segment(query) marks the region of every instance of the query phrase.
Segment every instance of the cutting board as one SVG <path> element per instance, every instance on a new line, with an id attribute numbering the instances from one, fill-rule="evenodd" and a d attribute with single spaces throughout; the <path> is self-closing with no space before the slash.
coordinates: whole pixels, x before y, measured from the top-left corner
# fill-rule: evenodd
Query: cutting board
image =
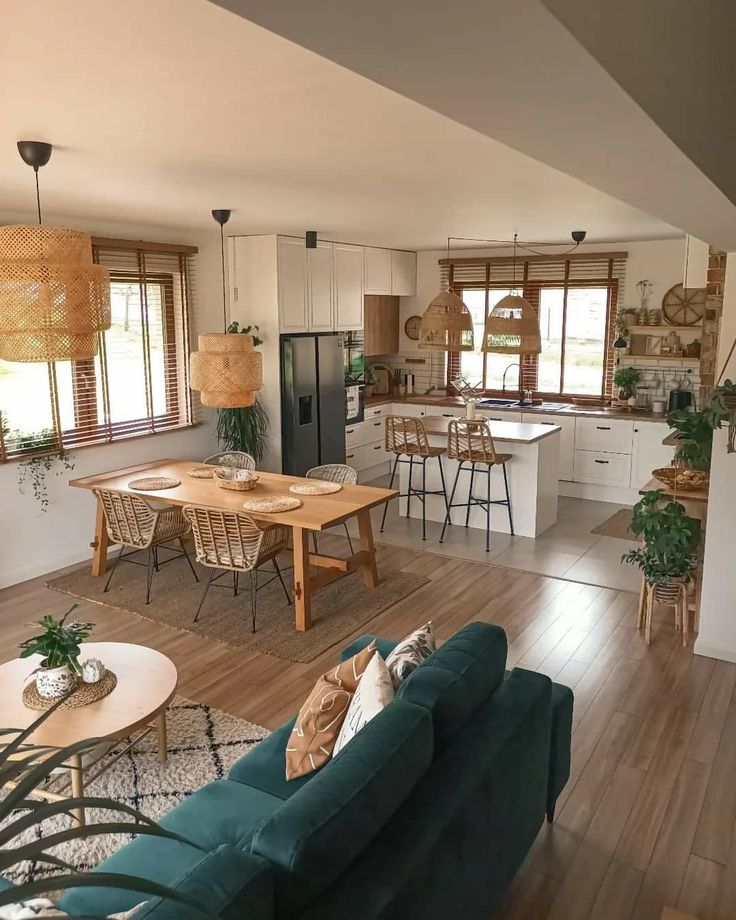
<path id="1" fill-rule="evenodd" d="M 390 374 L 389 369 L 373 367 L 373 391 L 374 395 L 388 395 L 390 392 Z"/>

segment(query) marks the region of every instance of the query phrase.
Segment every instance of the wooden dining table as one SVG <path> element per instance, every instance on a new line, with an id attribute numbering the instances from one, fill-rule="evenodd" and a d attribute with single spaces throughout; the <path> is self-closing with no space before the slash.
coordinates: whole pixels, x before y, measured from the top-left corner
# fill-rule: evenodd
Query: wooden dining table
<path id="1" fill-rule="evenodd" d="M 398 497 L 398 490 L 359 485 L 342 485 L 340 491 L 324 495 L 298 495 L 303 505 L 291 511 L 275 513 L 245 512 L 262 524 L 279 524 L 291 529 L 293 538 L 295 617 L 296 630 L 305 631 L 311 627 L 311 600 L 315 590 L 360 569 L 365 587 L 376 588 L 379 582 L 370 510 Z M 257 471 L 258 481 L 255 489 L 245 492 L 221 488 L 214 479 L 192 478 L 188 473 L 202 463 L 191 461 L 160 459 L 143 464 L 71 480 L 71 487 L 93 490 L 97 488 L 138 495 L 142 498 L 177 506 L 196 505 L 220 510 L 243 512 L 246 500 L 290 495 L 289 486 L 299 482 L 314 482 L 300 477 Z M 347 557 L 338 557 L 309 551 L 309 532 L 322 532 L 353 518 L 357 519 L 360 549 Z M 90 544 L 93 549 L 92 574 L 99 577 L 105 573 L 109 541 L 102 505 L 97 501 L 94 539 Z M 156 491 L 142 491 L 129 487 L 132 480 L 155 476 L 180 480 L 179 486 Z"/>

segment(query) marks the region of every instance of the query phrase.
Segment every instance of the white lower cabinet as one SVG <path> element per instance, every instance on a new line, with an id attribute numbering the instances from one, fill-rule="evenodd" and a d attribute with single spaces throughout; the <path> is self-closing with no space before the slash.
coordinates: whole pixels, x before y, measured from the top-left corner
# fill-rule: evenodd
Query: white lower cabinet
<path id="1" fill-rule="evenodd" d="M 363 427 L 364 423 L 357 423 L 346 427 L 345 432 L 346 449 L 349 450 L 352 448 L 362 446 L 363 442 Z"/>
<path id="2" fill-rule="evenodd" d="M 362 446 L 352 446 L 346 449 L 346 459 L 345 461 L 347 465 L 352 467 L 359 472 L 363 467 L 363 447 Z"/>
<path id="3" fill-rule="evenodd" d="M 497 421 L 518 422 L 522 421 L 522 412 L 490 410 L 478 410 L 478 415 L 490 421 Z"/>
<path id="4" fill-rule="evenodd" d="M 670 432 L 666 424 L 659 422 L 636 421 L 634 424 L 631 475 L 631 487 L 638 489 L 645 485 L 652 477 L 652 470 L 659 468 L 669 466 L 673 459 L 675 447 L 662 444 L 663 439 Z"/>
<path id="5" fill-rule="evenodd" d="M 631 476 L 631 454 L 600 452 L 584 450 L 575 450 L 574 463 L 574 482 L 629 488 Z"/>
<path id="6" fill-rule="evenodd" d="M 576 421 L 575 446 L 576 450 L 583 450 L 600 451 L 625 454 L 631 454 L 633 430 L 633 422 L 625 419 L 609 419 L 597 417 L 578 417 Z"/>
<path id="7" fill-rule="evenodd" d="M 558 480 L 572 481 L 574 477 L 574 462 L 576 421 L 574 417 L 559 415 L 541 415 L 541 413 L 522 413 L 521 422 L 537 424 L 552 425 L 561 427 L 558 473 Z"/>

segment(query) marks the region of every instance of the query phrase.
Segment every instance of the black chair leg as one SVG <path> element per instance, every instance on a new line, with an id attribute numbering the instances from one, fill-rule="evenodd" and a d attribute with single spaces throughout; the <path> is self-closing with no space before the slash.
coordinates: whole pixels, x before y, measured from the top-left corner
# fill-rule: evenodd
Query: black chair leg
<path id="1" fill-rule="evenodd" d="M 252 627 L 252 632 L 256 633 L 257 598 L 257 592 L 258 588 L 257 583 L 257 569 L 255 569 L 250 571 L 250 595 L 251 605 Z"/>
<path id="2" fill-rule="evenodd" d="M 445 519 L 439 541 L 439 543 L 443 543 L 446 528 L 450 521 L 451 512 L 460 474 L 462 470 L 462 464 L 460 463 L 457 469 L 448 505 Z"/>
<path id="3" fill-rule="evenodd" d="M 317 535 L 314 531 L 312 535 L 314 553 L 317 554 L 319 553 L 318 543 L 317 539 Z"/>
<path id="4" fill-rule="evenodd" d="M 279 566 L 276 557 L 273 557 L 273 561 L 274 567 L 282 586 L 287 599 L 287 603 L 291 606 L 292 601 L 285 583 Z"/>
<path id="5" fill-rule="evenodd" d="M 238 573 L 233 570 L 232 574 L 233 592 L 233 596 L 236 597 L 238 592 Z"/>
<path id="6" fill-rule="evenodd" d="M 344 523 L 344 527 L 349 544 L 350 552 L 352 555 L 354 552 L 354 550 L 349 530 L 347 523 Z"/>
<path id="7" fill-rule="evenodd" d="M 473 494 L 473 490 L 475 470 L 475 464 L 472 462 L 470 472 L 470 480 L 467 505 L 465 527 L 469 527 L 469 518 L 471 509 Z"/>
<path id="8" fill-rule="evenodd" d="M 508 514 L 510 530 L 511 535 L 514 535 L 514 529 L 513 524 L 511 503 L 508 480 L 506 466 L 505 462 L 502 465 L 504 480 Z"/>
<path id="9" fill-rule="evenodd" d="M 153 545 L 151 548 L 153 553 L 154 567 L 155 572 L 157 573 L 159 572 L 158 549 L 158 545 Z"/>
<path id="10" fill-rule="evenodd" d="M 389 484 L 389 489 L 393 488 L 395 476 L 397 470 L 399 459 L 399 455 L 396 453 Z M 384 530 L 385 520 L 388 507 L 388 501 L 384 505 L 384 509 L 381 522 L 380 530 L 381 534 Z"/>
<path id="11" fill-rule="evenodd" d="M 489 465 L 487 469 L 487 488 L 486 511 L 486 532 L 485 551 L 490 552 L 490 528 L 491 506 L 491 478 L 492 466 Z"/>
<path id="12" fill-rule="evenodd" d="M 187 550 L 184 541 L 180 536 L 179 541 L 183 554 L 187 561 L 187 562 L 196 582 L 198 583 L 199 579 L 195 569 L 193 565 Z"/>
<path id="13" fill-rule="evenodd" d="M 115 573 L 124 553 L 125 547 L 122 545 L 120 551 L 114 563 L 104 588 L 103 593 L 107 592 L 109 588 L 112 578 Z"/>
<path id="14" fill-rule="evenodd" d="M 150 598 L 155 561 L 154 547 L 148 547 L 147 579 L 146 605 L 150 604 Z"/>
<path id="15" fill-rule="evenodd" d="M 210 587 L 216 575 L 216 569 L 211 569 L 204 591 L 197 608 L 193 620 L 196 623 L 199 617 L 203 605 Z"/>

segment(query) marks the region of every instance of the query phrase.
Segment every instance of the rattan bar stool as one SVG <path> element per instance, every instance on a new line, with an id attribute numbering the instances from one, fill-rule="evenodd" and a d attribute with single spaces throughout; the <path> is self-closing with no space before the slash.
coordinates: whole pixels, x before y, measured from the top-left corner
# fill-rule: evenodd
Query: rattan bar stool
<path id="1" fill-rule="evenodd" d="M 685 648 L 688 644 L 690 625 L 690 615 L 686 584 L 681 582 L 670 582 L 663 584 L 650 585 L 643 579 L 638 612 L 637 628 L 644 631 L 645 644 L 650 646 L 652 639 L 653 617 L 654 603 L 674 608 L 676 630 L 682 632 L 682 643 Z"/>
<path id="2" fill-rule="evenodd" d="M 204 463 L 241 469 L 252 471 L 256 469 L 255 459 L 249 453 L 240 451 L 226 451 L 210 456 L 203 461 Z"/>
<path id="3" fill-rule="evenodd" d="M 110 541 L 121 545 L 121 550 L 116 559 L 103 591 L 108 592 L 110 584 L 120 562 L 147 566 L 147 577 L 146 604 L 150 603 L 153 573 L 159 571 L 160 566 L 177 558 L 185 557 L 195 579 L 199 580 L 188 554 L 182 538 L 189 532 L 189 525 L 182 514 L 181 508 L 173 506 L 155 507 L 139 496 L 102 489 L 94 489 L 95 494 L 102 507 Z M 148 550 L 147 563 L 128 558 L 144 550 Z M 159 560 L 159 547 L 174 553 L 169 559 Z M 164 545 L 173 540 L 178 540 L 180 550 Z"/>
<path id="4" fill-rule="evenodd" d="M 514 535 L 513 522 L 506 463 L 512 458 L 512 454 L 496 452 L 490 429 L 485 419 L 467 419 L 459 418 L 450 420 L 448 427 L 448 439 L 447 458 L 459 461 L 439 542 L 443 542 L 447 525 L 451 523 L 451 511 L 453 507 L 466 507 L 465 528 L 469 526 L 471 506 L 480 506 L 486 513 L 486 533 L 485 548 L 487 553 L 490 549 L 490 513 L 492 505 L 503 505 L 507 507 L 510 531 Z M 491 500 L 491 474 L 494 466 L 501 466 L 503 473 L 506 499 Z M 460 475 L 463 472 L 471 474 L 467 502 L 453 503 Z M 478 498 L 473 495 L 473 486 L 476 475 L 487 477 L 485 498 Z"/>
<path id="5" fill-rule="evenodd" d="M 278 578 L 283 588 L 288 604 L 292 603 L 276 558 L 279 552 L 288 547 L 290 529 L 279 525 L 260 527 L 256 521 L 244 512 L 219 511 L 198 506 L 184 506 L 183 515 L 191 527 L 195 545 L 197 561 L 211 570 L 204 592 L 194 615 L 193 622 L 197 621 L 210 587 L 230 587 L 215 583 L 232 571 L 234 590 L 237 596 L 238 578 L 241 573 L 249 573 L 252 631 L 256 632 L 257 592 Z M 258 569 L 267 560 L 273 563 L 275 574 L 265 582 L 258 584 Z"/>
<path id="6" fill-rule="evenodd" d="M 326 464 L 312 468 L 306 472 L 305 478 L 315 479 L 349 485 L 354 485 L 358 483 L 358 474 L 356 470 L 348 465 L 344 464 Z M 354 549 L 346 521 L 343 525 L 349 544 L 351 555 Z M 315 553 L 319 553 L 317 538 L 317 534 L 313 532 L 313 544 Z"/>
<path id="7" fill-rule="evenodd" d="M 430 446 L 423 420 L 419 418 L 400 416 L 388 416 L 386 420 L 385 435 L 385 446 L 387 451 L 394 454 L 394 459 L 389 487 L 392 488 L 399 463 L 409 464 L 409 478 L 407 492 L 398 496 L 407 498 L 406 517 L 410 512 L 410 503 L 412 496 L 419 498 L 422 504 L 422 539 L 426 541 L 426 505 L 425 496 L 430 495 L 442 495 L 446 508 L 448 504 L 447 493 L 441 456 L 446 453 L 446 448 Z M 426 461 L 437 458 L 442 489 L 431 491 L 426 490 Z M 421 489 L 414 487 L 412 483 L 415 462 L 421 466 L 422 484 Z M 383 533 L 388 505 L 385 503 L 380 530 Z"/>

